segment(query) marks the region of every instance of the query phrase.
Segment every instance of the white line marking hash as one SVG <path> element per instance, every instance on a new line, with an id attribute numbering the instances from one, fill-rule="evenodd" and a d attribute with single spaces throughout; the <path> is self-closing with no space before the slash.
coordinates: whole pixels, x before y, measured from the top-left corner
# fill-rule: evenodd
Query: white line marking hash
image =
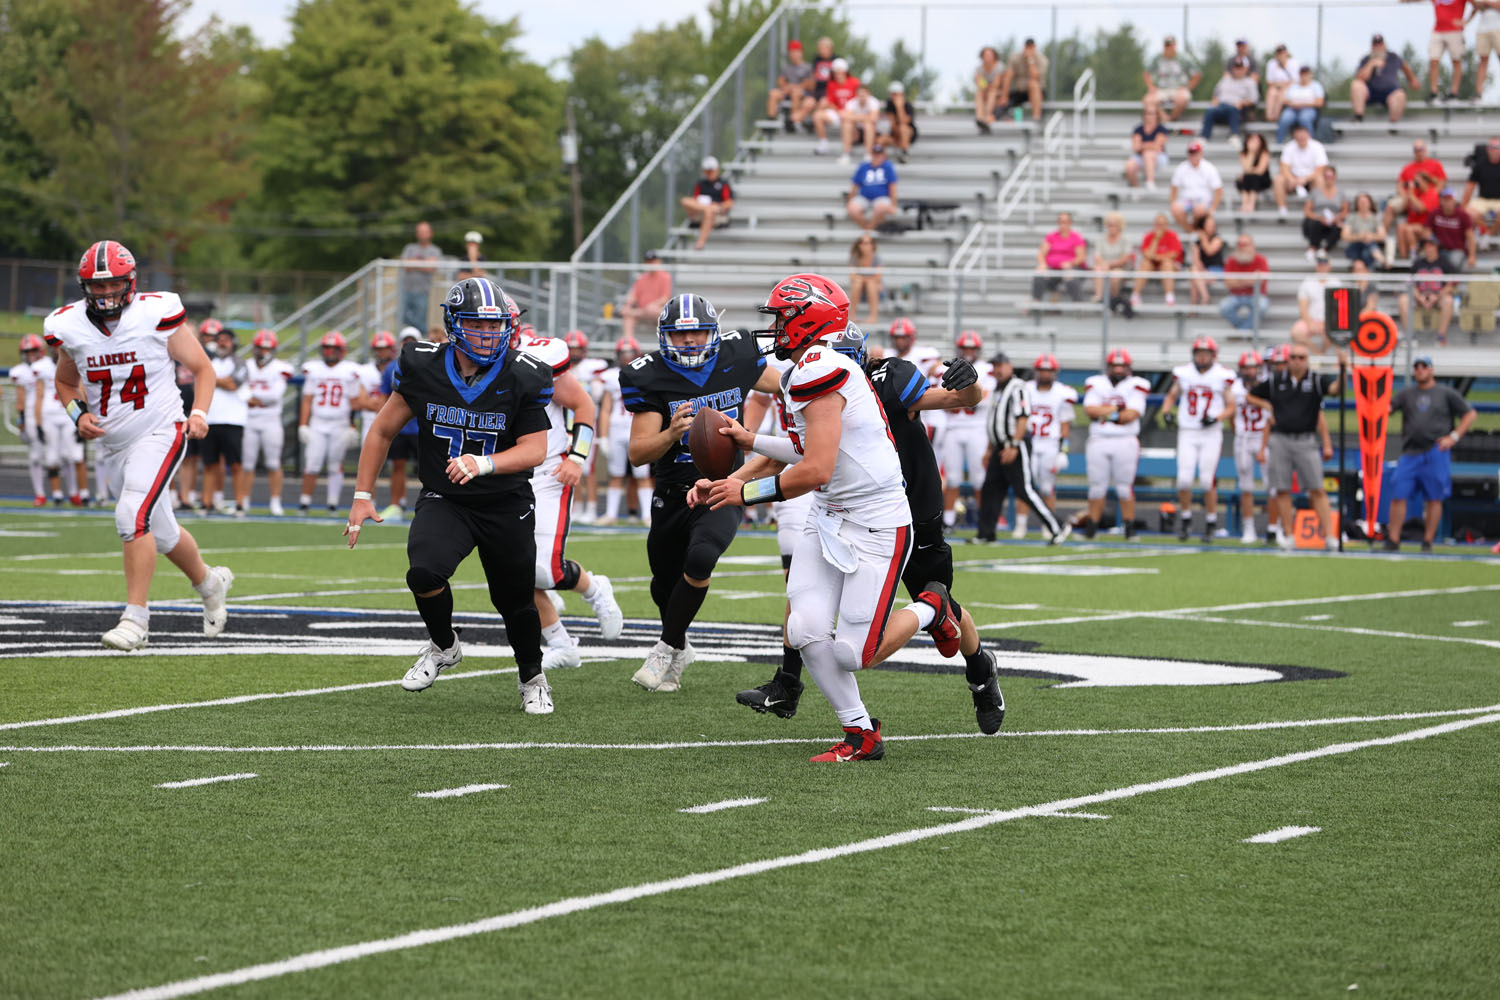
<path id="1" fill-rule="evenodd" d="M 733 808 L 751 806 L 767 802 L 767 798 L 739 798 L 679 809 L 678 813 L 691 814 L 705 814 Z"/>
<path id="2" fill-rule="evenodd" d="M 439 799 L 464 796 L 475 793 L 493 790 L 506 789 L 511 786 L 503 784 L 472 784 L 454 788 L 414 793 L 413 797 L 427 799 Z"/>
<path id="3" fill-rule="evenodd" d="M 1244 839 L 1242 843 L 1259 844 L 1266 844 L 1275 843 L 1319 832 L 1323 828 L 1314 826 L 1286 826 Z"/>
<path id="4" fill-rule="evenodd" d="M 165 789 L 172 789 L 202 786 L 217 783 L 240 780 L 251 779 L 258 777 L 256 773 L 248 772 L 161 783 L 154 787 Z"/>

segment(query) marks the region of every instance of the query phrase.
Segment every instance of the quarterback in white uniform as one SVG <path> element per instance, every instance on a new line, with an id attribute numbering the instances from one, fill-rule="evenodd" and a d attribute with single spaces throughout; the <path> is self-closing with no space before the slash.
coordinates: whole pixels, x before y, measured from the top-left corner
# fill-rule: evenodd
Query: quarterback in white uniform
<path id="1" fill-rule="evenodd" d="M 934 445 L 942 466 L 944 481 L 944 525 L 951 528 L 956 522 L 956 506 L 963 482 L 970 482 L 976 502 L 984 486 L 988 445 L 985 405 L 974 407 L 926 412 L 941 414 L 942 434 L 933 436 Z M 985 400 L 991 396 L 996 386 L 996 380 L 991 363 L 979 360 L 984 345 L 977 331 L 963 331 L 956 339 L 957 355 L 974 366 Z M 928 383 L 940 385 L 947 364 L 934 361 Z"/>
<path id="2" fill-rule="evenodd" d="M 17 424 L 28 451 L 28 469 L 34 497 L 34 506 L 41 507 L 46 505 L 45 461 L 45 445 L 42 430 L 42 386 L 34 367 L 35 362 L 45 357 L 46 349 L 43 339 L 33 334 L 22 337 L 19 344 L 21 362 L 10 369 L 10 377 L 17 392 Z"/>
<path id="3" fill-rule="evenodd" d="M 137 293 L 134 257 L 120 242 L 100 241 L 83 254 L 78 271 L 83 298 L 55 310 L 43 323 L 47 342 L 62 349 L 55 380 L 64 411 L 83 439 L 100 441 L 109 481 L 119 486 L 114 520 L 124 548 L 127 602 L 121 621 L 102 636 L 105 647 L 129 651 L 146 646 L 150 619 L 147 601 L 157 553 L 163 554 L 186 575 L 204 602 L 204 635 L 219 636 L 227 619 L 226 598 L 234 576 L 227 568 L 206 566 L 191 534 L 179 527 L 173 514 L 169 484 L 185 450 L 185 435 L 201 439 L 207 431 L 206 409 L 215 389 L 215 372 L 190 328 L 180 299 L 173 293 Z M 193 370 L 197 407 L 184 423 L 174 359 Z"/>
<path id="4" fill-rule="evenodd" d="M 1068 385 L 1055 381 L 1059 366 L 1056 356 L 1044 352 L 1033 364 L 1033 378 L 1024 384 L 1032 408 L 1029 424 L 1034 481 L 1038 492 L 1056 509 L 1056 478 L 1067 467 L 1069 439 L 1078 397 L 1076 391 Z M 1014 538 L 1024 538 L 1027 532 L 1028 508 L 1017 498 L 1017 521 L 1013 534 Z"/>
<path id="5" fill-rule="evenodd" d="M 1216 478 L 1223 438 L 1222 417 L 1234 407 L 1230 392 L 1236 375 L 1217 362 L 1217 344 L 1211 337 L 1201 336 L 1192 343 L 1192 364 L 1180 365 L 1173 369 L 1173 381 L 1163 401 L 1162 412 L 1168 421 L 1177 424 L 1176 481 L 1178 500 L 1178 538 L 1185 541 L 1191 532 L 1193 487 L 1196 478 L 1204 490 L 1204 542 L 1211 542 L 1218 523 Z"/>
<path id="6" fill-rule="evenodd" d="M 600 436 L 604 439 L 610 479 L 606 499 L 605 524 L 612 524 L 619 519 L 624 499 L 626 477 L 634 479 L 640 519 L 649 525 L 654 482 L 649 464 L 635 465 L 629 462 L 629 442 L 632 416 L 623 404 L 620 386 L 620 370 L 643 354 L 640 344 L 632 337 L 621 337 L 616 344 L 616 366 L 605 371 L 600 377 L 602 391 L 600 401 Z"/>
<path id="7" fill-rule="evenodd" d="M 573 497 L 592 449 L 596 405 L 570 370 L 571 362 L 567 345 L 562 340 L 517 336 L 513 345 L 552 371 L 553 396 L 546 408 L 550 422 L 545 460 L 533 470 L 530 483 L 534 498 L 536 551 L 534 597 L 542 628 L 544 670 L 582 665 L 576 642 L 568 633 L 547 592 L 576 590 L 590 605 L 600 625 L 601 636 L 608 641 L 619 637 L 624 622 L 608 577 L 591 573 L 564 555 L 572 514 Z"/>
<path id="8" fill-rule="evenodd" d="M 1133 489 L 1140 453 L 1140 419 L 1146 408 L 1149 383 L 1132 375 L 1132 359 L 1128 351 L 1115 348 L 1106 357 L 1106 373 L 1092 376 L 1085 382 L 1084 409 L 1091 422 L 1086 450 L 1088 486 L 1088 511 L 1082 527 L 1086 536 L 1092 538 L 1101 522 L 1108 490 L 1113 485 L 1120 505 L 1126 539 L 1135 536 L 1135 503 Z"/>
<path id="9" fill-rule="evenodd" d="M 356 404 L 362 409 L 366 403 L 359 366 L 346 359 L 347 343 L 340 331 L 329 331 L 320 342 L 321 359 L 305 361 L 302 372 L 304 380 L 300 407 L 298 437 L 304 448 L 303 475 L 299 506 L 305 514 L 309 509 L 318 474 L 327 469 L 328 510 L 337 511 L 344 477 L 343 462 L 345 451 L 359 440 L 359 434 L 351 425 L 352 412 Z"/>
<path id="10" fill-rule="evenodd" d="M 778 282 L 761 311 L 774 317 L 770 330 L 778 358 L 794 363 L 779 379 L 792 424 L 787 439 L 755 435 L 738 425 L 723 429 L 741 446 L 758 452 L 727 480 L 697 482 L 688 502 L 739 506 L 778 501 L 812 492 L 814 500 L 795 550 L 787 582 L 786 643 L 800 651 L 807 668 L 835 710 L 845 736 L 813 762 L 879 760 L 885 753 L 878 720 L 871 718 L 860 697 L 854 672 L 878 663 L 907 642 L 920 628 L 929 628 L 945 656 L 959 651 L 958 621 L 942 584 L 932 584 L 908 608 L 892 611 L 899 579 L 912 547 L 911 513 L 905 494 L 900 463 L 883 410 L 868 379 L 853 360 L 819 341 L 841 333 L 849 324 L 849 298 L 837 284 L 818 274 L 797 274 Z"/>
<path id="11" fill-rule="evenodd" d="M 256 333 L 252 341 L 252 357 L 247 363 L 247 412 L 242 450 L 241 481 L 235 492 L 248 501 L 257 462 L 264 461 L 270 490 L 269 511 L 273 516 L 283 516 L 282 493 L 283 482 L 282 455 L 284 443 L 283 405 L 294 370 L 290 364 L 275 357 L 279 343 L 274 331 L 263 329 Z"/>
<path id="12" fill-rule="evenodd" d="M 1242 525 L 1242 544 L 1254 544 L 1259 540 L 1255 519 L 1254 493 L 1256 486 L 1258 456 L 1264 447 L 1266 434 L 1269 427 L 1269 413 L 1248 401 L 1249 389 L 1260 381 L 1262 368 L 1260 359 L 1253 350 L 1242 354 L 1238 362 L 1238 376 L 1231 387 L 1230 392 L 1234 406 L 1231 411 L 1234 427 L 1234 452 Z"/>

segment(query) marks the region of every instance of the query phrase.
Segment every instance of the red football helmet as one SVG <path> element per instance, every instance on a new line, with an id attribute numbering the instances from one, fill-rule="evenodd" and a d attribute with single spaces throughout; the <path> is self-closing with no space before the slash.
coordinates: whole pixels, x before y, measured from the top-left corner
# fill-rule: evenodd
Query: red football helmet
<path id="1" fill-rule="evenodd" d="M 397 346 L 395 339 L 392 333 L 388 331 L 382 330 L 375 333 L 370 340 L 370 349 L 375 350 L 386 349 L 395 350 Z"/>
<path id="2" fill-rule="evenodd" d="M 29 334 L 22 337 L 19 342 L 19 352 L 27 361 L 34 360 L 25 356 L 33 353 L 40 354 L 45 353 L 45 344 L 42 338 L 33 334 Z"/>
<path id="3" fill-rule="evenodd" d="M 106 319 L 116 318 L 133 299 L 136 289 L 136 263 L 132 253 L 121 243 L 111 240 L 95 242 L 83 255 L 79 263 L 78 279 L 86 304 L 86 310 L 95 317 Z M 119 281 L 127 282 L 123 289 L 113 288 L 107 291 L 96 287 L 96 283 L 113 283 Z"/>
<path id="4" fill-rule="evenodd" d="M 758 311 L 775 317 L 771 328 L 754 331 L 756 335 L 772 335 L 774 351 L 778 358 L 786 359 L 795 351 L 829 334 L 841 332 L 849 323 L 850 303 L 847 295 L 837 283 L 821 275 L 810 273 L 799 273 L 784 278 L 774 286 L 766 302 Z"/>
<path id="5" fill-rule="evenodd" d="M 616 341 L 615 350 L 617 364 L 622 366 L 641 356 L 643 352 L 640 343 L 633 337 L 621 337 Z"/>
<path id="6" fill-rule="evenodd" d="M 215 337 L 224 330 L 224 324 L 220 321 L 213 318 L 209 318 L 204 320 L 200 325 L 198 331 L 200 338 L 209 337 Z"/>
<path id="7" fill-rule="evenodd" d="M 1269 360 L 1274 364 L 1284 364 L 1289 362 L 1290 358 L 1290 344 L 1282 344 L 1274 347 L 1270 352 Z"/>
<path id="8" fill-rule="evenodd" d="M 570 350 L 580 349 L 586 352 L 589 345 L 589 340 L 586 334 L 580 330 L 572 330 L 565 335 L 564 341 Z"/>
<path id="9" fill-rule="evenodd" d="M 983 342 L 977 331 L 965 330 L 958 335 L 955 342 L 957 348 L 961 355 L 971 362 L 977 360 L 979 355 L 983 348 Z M 965 352 L 973 352 L 971 356 Z"/>
<path id="10" fill-rule="evenodd" d="M 340 331 L 334 330 L 325 334 L 320 340 L 320 350 L 324 361 L 330 365 L 335 364 L 343 359 L 347 351 L 347 341 Z"/>
<path id="11" fill-rule="evenodd" d="M 261 349 L 273 351 L 277 350 L 279 346 L 279 341 L 274 331 L 269 329 L 261 329 L 256 333 L 252 339 L 252 346 L 257 349 Z"/>
<path id="12" fill-rule="evenodd" d="M 899 351 L 903 352 L 909 348 L 916 335 L 916 329 L 910 318 L 902 317 L 893 322 L 888 331 L 892 344 L 897 347 Z"/>
<path id="13" fill-rule="evenodd" d="M 1039 355 L 1033 364 L 1033 370 L 1045 370 L 1055 372 L 1059 370 L 1059 365 L 1055 356 L 1050 353 L 1044 353 Z"/>
<path id="14" fill-rule="evenodd" d="M 1123 349 L 1114 349 L 1107 354 L 1106 361 L 1106 366 L 1122 365 L 1128 368 L 1133 367 L 1133 358 L 1127 350 Z"/>
<path id="15" fill-rule="evenodd" d="M 1218 347 L 1216 341 L 1210 336 L 1203 335 L 1197 338 L 1193 341 L 1191 350 L 1194 352 L 1205 350 L 1210 352 L 1216 356 L 1218 352 Z"/>
<path id="16" fill-rule="evenodd" d="M 1238 366 L 1240 369 L 1251 368 L 1259 368 L 1261 365 L 1261 358 L 1253 351 L 1247 351 L 1242 353 L 1238 360 Z"/>

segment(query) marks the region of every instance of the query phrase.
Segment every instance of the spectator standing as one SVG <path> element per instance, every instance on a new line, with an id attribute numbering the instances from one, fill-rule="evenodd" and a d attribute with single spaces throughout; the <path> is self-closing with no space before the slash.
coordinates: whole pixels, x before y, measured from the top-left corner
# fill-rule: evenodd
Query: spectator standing
<path id="1" fill-rule="evenodd" d="M 1315 273 L 1304 278 L 1298 288 L 1297 299 L 1299 318 L 1291 327 L 1290 335 L 1293 343 L 1311 347 L 1313 338 L 1318 338 L 1320 352 L 1327 350 L 1330 343 L 1326 334 L 1326 290 L 1337 283 L 1331 272 L 1331 261 L 1326 251 L 1320 249 L 1314 254 Z"/>
<path id="2" fill-rule="evenodd" d="M 1082 300 L 1084 281 L 1083 273 L 1086 269 L 1087 240 L 1072 227 L 1072 215 L 1068 212 L 1060 212 L 1057 218 L 1057 229 L 1045 236 L 1037 252 L 1037 275 L 1032 282 L 1032 299 L 1039 300 L 1050 291 L 1065 285 L 1069 299 L 1076 302 Z"/>
<path id="3" fill-rule="evenodd" d="M 1242 61 L 1238 56 L 1231 59 L 1224 74 L 1215 86 L 1209 107 L 1204 111 L 1202 135 L 1205 140 L 1212 138 L 1214 124 L 1226 124 L 1230 133 L 1228 144 L 1237 151 L 1241 148 L 1241 119 L 1253 110 L 1259 99 L 1258 87 L 1255 80 L 1250 77 L 1248 60 Z"/>
<path id="4" fill-rule="evenodd" d="M 728 181 L 722 177 L 719 160 L 713 156 L 706 156 L 701 162 L 702 175 L 695 185 L 691 194 L 683 197 L 681 203 L 690 223 L 698 223 L 700 232 L 694 249 L 701 250 L 705 247 L 709 235 L 717 224 L 728 219 L 734 204 L 732 190 Z"/>
<path id="5" fill-rule="evenodd" d="M 1500 55 L 1500 0 L 1469 0 L 1475 12 L 1476 30 L 1476 60 L 1477 68 L 1475 82 L 1474 99 L 1476 103 L 1482 102 L 1491 52 Z"/>
<path id="6" fill-rule="evenodd" d="M 838 57 L 831 62 L 831 75 L 826 84 L 824 96 L 819 100 L 814 119 L 814 125 L 818 140 L 814 155 L 823 155 L 828 152 L 827 131 L 830 125 L 842 128 L 842 117 L 844 109 L 857 93 L 861 81 L 849 73 L 848 61 Z"/>
<path id="7" fill-rule="evenodd" d="M 899 210 L 897 190 L 898 177 L 894 165 L 888 161 L 883 143 L 876 143 L 872 146 L 870 159 L 857 168 L 851 181 L 850 196 L 846 207 L 849 217 L 864 230 L 873 230 Z"/>
<path id="8" fill-rule="evenodd" d="M 1398 305 L 1402 328 L 1411 330 L 1411 312 L 1413 308 L 1439 311 L 1439 326 L 1436 332 L 1441 342 L 1445 340 L 1447 329 L 1452 319 L 1454 300 L 1452 283 L 1443 279 L 1457 270 L 1443 254 L 1436 240 L 1429 236 L 1421 239 L 1419 251 L 1411 266 L 1412 280 L 1410 291 L 1398 294 Z"/>
<path id="9" fill-rule="evenodd" d="M 916 141 L 918 134 L 915 118 L 915 111 L 907 96 L 904 84 L 900 81 L 892 81 L 889 85 L 888 96 L 882 112 L 879 130 L 889 135 L 893 157 L 900 163 L 906 163 L 911 145 Z"/>
<path id="10" fill-rule="evenodd" d="M 1206 217 L 1216 212 L 1223 198 L 1223 180 L 1216 168 L 1204 158 L 1202 141 L 1194 140 L 1187 146 L 1187 160 L 1179 165 L 1172 174 L 1170 193 L 1170 210 L 1179 227 L 1190 232 Z"/>
<path id="11" fill-rule="evenodd" d="M 1029 102 L 1033 121 L 1040 123 L 1042 117 L 1046 78 L 1049 64 L 1046 55 L 1039 50 L 1034 39 L 1029 37 L 1024 40 L 1023 48 L 1009 60 L 1002 83 L 1002 92 L 1006 94 L 1009 108 L 1018 109 Z"/>
<path id="12" fill-rule="evenodd" d="M 1345 255 L 1352 263 L 1352 269 L 1355 274 L 1367 274 L 1371 269 L 1384 267 L 1383 245 L 1386 237 L 1386 231 L 1376 210 L 1373 197 L 1367 192 L 1360 192 L 1355 198 L 1352 211 L 1344 220 L 1341 236 L 1345 244 Z M 1368 291 L 1368 281 L 1362 281 L 1358 284 L 1362 291 Z"/>
<path id="13" fill-rule="evenodd" d="M 1169 122 L 1178 119 L 1187 108 L 1191 98 L 1191 91 L 1201 80 L 1202 74 L 1186 60 L 1179 56 L 1174 36 L 1168 35 L 1163 38 L 1163 51 L 1152 61 L 1143 75 L 1146 86 L 1145 103 L 1160 106 L 1169 101 L 1171 106 L 1165 117 Z"/>
<path id="14" fill-rule="evenodd" d="M 482 277 L 486 275 L 483 266 L 485 260 L 482 255 L 483 235 L 475 230 L 471 230 L 465 234 L 465 254 L 463 262 L 456 275 L 456 281 L 461 281 L 469 277 Z"/>
<path id="15" fill-rule="evenodd" d="M 1426 232 L 1437 241 L 1443 255 L 1457 273 L 1465 267 L 1472 269 L 1476 266 L 1477 241 L 1473 219 L 1459 203 L 1454 189 L 1448 187 L 1441 190 L 1438 207 L 1429 214 L 1425 223 Z"/>
<path id="16" fill-rule="evenodd" d="M 802 42 L 796 38 L 787 42 L 787 54 L 779 73 L 776 86 L 768 94 L 766 115 L 769 119 L 781 115 L 786 133 L 792 133 L 816 107 L 816 99 L 812 92 L 814 86 L 813 66 L 805 61 Z"/>
<path id="17" fill-rule="evenodd" d="M 1117 210 L 1105 214 L 1104 222 L 1105 232 L 1098 245 L 1094 259 L 1095 272 L 1093 301 L 1097 302 L 1103 299 L 1107 279 L 1109 299 L 1113 303 L 1121 294 L 1124 282 L 1123 272 L 1132 269 L 1135 261 L 1135 250 L 1129 243 L 1123 232 L 1125 221 L 1123 214 Z"/>
<path id="18" fill-rule="evenodd" d="M 867 301 L 869 309 L 868 316 L 861 322 L 871 325 L 878 323 L 879 301 L 882 284 L 882 262 L 874 235 L 866 230 L 855 240 L 850 250 L 850 265 L 851 269 L 849 289 L 851 319 L 857 309 L 862 297 Z"/>
<path id="19" fill-rule="evenodd" d="M 1240 154 L 1241 174 L 1236 183 L 1241 199 L 1240 209 L 1242 213 L 1250 213 L 1256 210 L 1259 195 L 1271 188 L 1270 164 L 1271 156 L 1264 136 L 1257 132 L 1249 135 Z"/>
<path id="20" fill-rule="evenodd" d="M 636 323 L 643 321 L 654 325 L 662 308 L 672 294 L 672 276 L 662 265 L 656 250 L 650 249 L 644 253 L 645 268 L 632 285 L 621 308 L 621 324 L 622 338 L 634 339 Z"/>
<path id="21" fill-rule="evenodd" d="M 1465 22 L 1464 16 L 1467 0 L 1432 0 L 1435 17 L 1434 27 L 1428 45 L 1429 69 L 1427 102 L 1431 105 L 1439 100 L 1441 61 L 1445 52 L 1450 56 L 1452 69 L 1450 88 L 1446 100 L 1457 101 L 1462 77 L 1462 61 L 1464 53 L 1463 33 Z M 1423 0 L 1400 0 L 1404 3 L 1419 2 Z"/>
<path id="22" fill-rule="evenodd" d="M 1170 132 L 1161 122 L 1159 112 L 1155 104 L 1147 104 L 1143 110 L 1141 123 L 1134 128 L 1131 135 L 1131 154 L 1125 164 L 1124 170 L 1127 181 L 1132 187 L 1138 186 L 1143 173 L 1147 191 L 1156 191 L 1156 174 L 1169 168 L 1169 160 L 1166 148 Z"/>
<path id="23" fill-rule="evenodd" d="M 881 103 L 873 97 L 867 85 L 860 81 L 854 97 L 847 102 L 841 114 L 841 126 L 843 149 L 839 162 L 840 167 L 851 165 L 850 153 L 857 136 L 864 148 L 864 155 L 867 160 L 876 137 L 876 126 L 881 110 Z"/>
<path id="24" fill-rule="evenodd" d="M 1143 238 L 1140 248 L 1140 267 L 1141 271 L 1160 272 L 1166 305 L 1175 305 L 1175 280 L 1173 276 L 1181 267 L 1183 249 L 1176 232 L 1170 228 L 1168 217 L 1163 213 L 1157 213 L 1153 227 Z M 1141 295 L 1149 278 L 1143 274 L 1135 279 L 1131 302 L 1132 307 L 1138 308 L 1142 304 Z"/>
<path id="25" fill-rule="evenodd" d="M 1388 51 L 1382 34 L 1372 35 L 1370 52 L 1362 58 L 1350 86 L 1352 119 L 1357 123 L 1362 122 L 1367 105 L 1386 106 L 1391 124 L 1399 122 L 1404 112 L 1407 99 L 1402 84 L 1403 74 L 1411 89 L 1419 87 L 1418 81 L 1411 69 L 1398 54 Z"/>
<path id="26" fill-rule="evenodd" d="M 1241 233 L 1237 238 L 1235 251 L 1226 258 L 1224 280 L 1228 294 L 1219 306 L 1221 314 L 1231 326 L 1243 330 L 1254 329 L 1264 321 L 1270 305 L 1267 289 L 1266 273 L 1270 269 L 1266 258 L 1256 251 L 1253 238 L 1249 233 Z"/>
<path id="27" fill-rule="evenodd" d="M 1279 117 L 1284 101 L 1284 95 L 1287 88 L 1299 79 L 1299 64 L 1291 56 L 1285 44 L 1278 44 L 1271 59 L 1267 62 L 1265 72 L 1266 98 L 1266 121 L 1276 121 Z"/>
<path id="28" fill-rule="evenodd" d="M 399 285 L 401 297 L 403 325 L 427 326 L 428 300 L 433 272 L 443 252 L 432 241 L 432 229 L 429 223 L 423 221 L 416 224 L 414 242 L 406 244 L 401 253 L 403 263 Z"/>
<path id="29" fill-rule="evenodd" d="M 1285 373 L 1272 375 L 1257 382 L 1248 395 L 1248 401 L 1272 413 L 1273 422 L 1267 443 L 1259 457 L 1266 467 L 1269 487 L 1275 494 L 1281 528 L 1279 543 L 1283 549 L 1294 548 L 1292 489 L 1294 476 L 1307 495 L 1320 521 L 1327 549 L 1337 549 L 1337 539 L 1332 533 L 1331 513 L 1326 493 L 1323 489 L 1323 462 L 1333 457 L 1332 443 L 1321 410 L 1322 398 L 1337 391 L 1337 377 L 1313 375 L 1309 368 L 1309 353 L 1306 345 L 1294 345 L 1288 354 L 1289 362 Z"/>
<path id="30" fill-rule="evenodd" d="M 1436 383 L 1432 357 L 1420 354 L 1413 362 L 1414 383 L 1398 391 L 1391 400 L 1391 412 L 1403 415 L 1402 451 L 1389 482 L 1390 504 L 1385 551 L 1398 551 L 1409 500 L 1423 500 L 1423 533 L 1422 552 L 1430 553 L 1442 515 L 1443 502 L 1451 496 L 1451 451 L 1473 424 L 1477 414 L 1456 389 Z"/>
<path id="31" fill-rule="evenodd" d="M 1303 125 L 1311 134 L 1326 98 L 1323 86 L 1314 79 L 1312 68 L 1305 65 L 1300 67 L 1297 82 L 1287 87 L 1284 93 L 1284 104 L 1277 120 L 1276 142 L 1283 144 L 1295 125 Z"/>
<path id="32" fill-rule="evenodd" d="M 1335 248 L 1342 234 L 1342 228 L 1349 211 L 1349 205 L 1347 199 L 1338 187 L 1336 169 L 1331 165 L 1324 167 L 1304 204 L 1304 217 L 1302 221 L 1302 232 L 1308 243 L 1307 258 L 1311 261 L 1318 250 L 1330 252 Z"/>
<path id="33" fill-rule="evenodd" d="M 1493 235 L 1497 228 L 1497 215 L 1500 211 L 1500 137 L 1491 136 L 1486 142 L 1484 155 L 1476 157 L 1463 193 L 1463 203 L 1475 226 Z"/>
<path id="34" fill-rule="evenodd" d="M 1005 74 L 1005 65 L 1001 62 L 998 50 L 992 46 L 985 46 L 980 50 L 979 57 L 980 61 L 974 72 L 973 81 L 975 93 L 975 124 L 981 134 L 989 134 L 996 119 L 995 108 L 1000 96 Z"/>
<path id="35" fill-rule="evenodd" d="M 1273 181 L 1273 190 L 1277 202 L 1279 215 L 1283 218 L 1288 216 L 1287 199 L 1294 191 L 1298 198 L 1305 198 L 1309 187 L 1313 185 L 1329 162 L 1324 145 L 1311 138 L 1309 128 L 1299 121 L 1293 128 L 1293 141 L 1282 149 L 1279 170 Z"/>
<path id="36" fill-rule="evenodd" d="M 1226 250 L 1225 240 L 1218 234 L 1216 220 L 1212 215 L 1203 220 L 1194 245 L 1191 267 L 1192 275 L 1190 289 L 1192 303 L 1207 305 L 1210 301 L 1210 285 L 1215 279 L 1209 275 L 1223 275 Z"/>

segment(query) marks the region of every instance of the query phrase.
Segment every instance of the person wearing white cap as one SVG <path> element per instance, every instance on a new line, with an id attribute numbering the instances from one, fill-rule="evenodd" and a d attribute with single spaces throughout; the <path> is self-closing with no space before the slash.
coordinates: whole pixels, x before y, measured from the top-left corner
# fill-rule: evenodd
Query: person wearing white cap
<path id="1" fill-rule="evenodd" d="M 682 198 L 681 202 L 690 222 L 699 222 L 699 237 L 694 249 L 702 250 L 706 244 L 709 234 L 718 223 L 727 219 L 733 206 L 733 198 L 730 183 L 721 176 L 720 164 L 716 157 L 710 155 L 703 158 L 701 165 L 703 175 L 694 187 L 692 193 Z"/>
<path id="2" fill-rule="evenodd" d="M 814 126 L 818 141 L 814 155 L 823 155 L 829 152 L 827 134 L 829 125 L 840 126 L 844 109 L 856 95 L 861 81 L 850 72 L 847 60 L 836 57 L 830 65 L 831 75 L 814 116 Z"/>
<path id="3" fill-rule="evenodd" d="M 485 277 L 485 271 L 482 266 L 483 260 L 482 253 L 483 235 L 475 230 L 471 230 L 464 235 L 465 247 L 464 267 L 459 270 L 456 276 L 458 282 L 470 277 Z"/>
<path id="4" fill-rule="evenodd" d="M 892 81 L 889 85 L 887 98 L 876 129 L 881 133 L 889 136 L 894 159 L 905 164 L 912 143 L 916 140 L 918 132 L 914 118 L 914 109 L 907 96 L 904 84 L 900 81 Z"/>

